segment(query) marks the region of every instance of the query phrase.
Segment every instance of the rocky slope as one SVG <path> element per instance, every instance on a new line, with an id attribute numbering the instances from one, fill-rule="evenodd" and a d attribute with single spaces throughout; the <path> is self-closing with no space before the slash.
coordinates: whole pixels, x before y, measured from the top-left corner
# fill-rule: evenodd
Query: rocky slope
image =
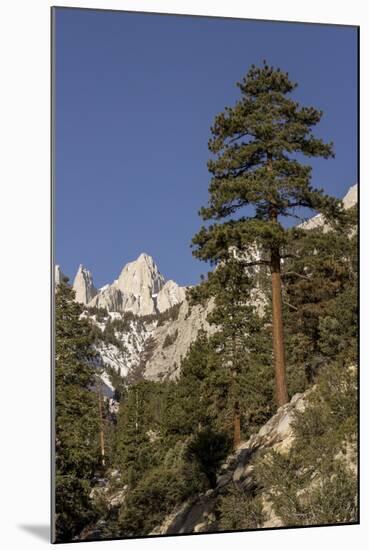
<path id="1" fill-rule="evenodd" d="M 257 458 L 257 454 L 266 449 L 272 449 L 281 453 L 287 453 L 294 440 L 292 425 L 294 411 L 304 411 L 306 399 L 311 390 L 303 394 L 296 394 L 289 403 L 278 409 L 277 413 L 261 428 L 257 434 L 252 435 L 248 441 L 241 443 L 237 450 L 231 454 L 219 469 L 216 487 L 181 504 L 152 531 L 149 535 L 163 535 L 184 534 L 219 531 L 215 514 L 218 497 L 226 493 L 233 484 L 246 493 L 254 489 L 253 467 L 250 463 L 251 459 Z M 90 497 L 94 499 L 102 499 L 109 510 L 123 505 L 128 486 L 117 483 L 120 474 L 115 470 L 108 472 L 107 477 L 100 480 L 100 485 L 92 491 Z M 259 528 L 276 527 L 282 526 L 282 521 L 275 513 L 270 503 L 265 499 L 263 503 L 264 523 Z M 83 531 L 77 540 L 90 540 L 101 537 L 102 531 L 106 524 L 106 519 L 102 518 L 97 524 Z"/>
<path id="2" fill-rule="evenodd" d="M 124 331 L 115 330 L 114 334 L 117 344 L 102 340 L 95 346 L 101 360 L 100 367 L 107 366 L 111 368 L 124 379 L 140 368 L 145 379 L 155 380 L 174 379 L 179 375 L 181 359 L 185 356 L 191 344 L 195 340 L 200 328 L 209 332 L 212 330 L 206 320 L 211 304 L 206 308 L 199 306 L 189 308 L 188 302 L 184 300 L 167 320 L 163 320 L 161 315 L 148 319 L 134 316 L 127 322 Z M 104 319 L 97 320 L 97 315 L 89 315 L 90 319 L 100 330 L 104 334 L 108 325 L 113 321 L 125 319 L 125 314 L 114 312 L 109 312 Z M 105 392 L 109 397 L 114 388 L 106 374 L 103 382 L 111 388 L 111 392 Z"/>
<path id="3" fill-rule="evenodd" d="M 192 342 L 195 340 L 200 329 L 203 329 L 208 332 L 212 330 L 206 319 L 211 307 L 211 303 L 205 308 L 201 306 L 197 306 L 190 308 L 186 300 L 182 302 L 179 309 L 177 318 L 156 327 L 151 334 L 155 345 L 152 354 L 146 364 L 144 374 L 145 378 L 152 380 L 162 380 L 166 378 L 173 379 L 179 375 L 181 359 L 185 356 Z"/>
<path id="4" fill-rule="evenodd" d="M 294 439 L 292 426 L 293 414 L 295 410 L 304 411 L 307 394 L 296 394 L 289 403 L 279 408 L 276 414 L 261 428 L 257 434 L 252 435 L 248 441 L 242 443 L 234 453 L 230 455 L 220 469 L 218 474 L 216 487 L 183 504 L 180 508 L 167 517 L 163 523 L 154 530 L 151 534 L 178 534 L 218 531 L 218 527 L 214 513 L 218 497 L 228 491 L 231 485 L 235 485 L 246 493 L 254 488 L 253 467 L 250 463 L 251 459 L 255 460 L 259 452 L 271 448 L 280 453 L 287 453 Z M 275 513 L 269 502 L 265 501 L 262 506 L 266 518 L 261 528 L 282 526 L 282 522 Z"/>

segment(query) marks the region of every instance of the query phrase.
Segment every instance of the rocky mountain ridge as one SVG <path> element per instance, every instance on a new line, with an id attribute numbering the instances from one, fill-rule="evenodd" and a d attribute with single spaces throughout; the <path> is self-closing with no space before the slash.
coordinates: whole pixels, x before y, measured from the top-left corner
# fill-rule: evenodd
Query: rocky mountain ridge
<path id="1" fill-rule="evenodd" d="M 205 308 L 197 307 L 190 311 L 186 298 L 186 289 L 171 280 L 166 281 L 154 261 L 149 255 L 142 253 L 136 260 L 125 265 L 117 279 L 110 284 L 98 289 L 94 286 L 92 273 L 81 264 L 73 281 L 73 289 L 76 294 L 75 299 L 86 307 L 83 316 L 87 316 L 103 335 L 110 323 L 125 323 L 125 331 L 114 330 L 114 343 L 103 339 L 95 346 L 99 357 L 97 364 L 101 369 L 100 374 L 103 384 L 104 394 L 110 398 L 114 395 L 114 389 L 107 371 L 111 369 L 124 378 L 143 366 L 144 361 L 147 365 L 144 376 L 152 380 L 176 376 L 181 359 L 186 353 L 191 343 L 196 337 L 198 330 L 204 325 L 207 313 Z M 65 276 L 60 266 L 55 266 L 55 284 L 59 284 Z M 160 317 L 168 311 L 167 319 Z M 95 311 L 106 312 L 97 316 Z M 179 335 L 178 339 L 173 337 L 174 333 Z M 168 337 L 171 342 L 168 346 Z"/>
<path id="2" fill-rule="evenodd" d="M 80 265 L 73 283 L 77 301 L 89 307 L 105 308 L 109 311 L 122 313 L 130 312 L 138 316 L 146 316 L 165 311 L 184 300 L 185 296 L 185 289 L 171 280 L 165 280 L 151 256 L 143 252 L 136 260 L 126 264 L 116 280 L 98 290 L 94 286 L 92 274 L 86 267 Z"/>

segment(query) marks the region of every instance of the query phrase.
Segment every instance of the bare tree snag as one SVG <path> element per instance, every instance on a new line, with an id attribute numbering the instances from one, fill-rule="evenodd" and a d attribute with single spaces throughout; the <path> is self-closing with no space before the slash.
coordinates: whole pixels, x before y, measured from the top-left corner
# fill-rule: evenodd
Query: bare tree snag
<path id="1" fill-rule="evenodd" d="M 105 449 L 104 428 L 103 419 L 102 402 L 101 393 L 101 389 L 99 386 L 98 395 L 99 410 L 100 424 L 100 435 L 99 433 L 100 444 L 101 462 L 104 467 L 105 465 Z"/>
<path id="2" fill-rule="evenodd" d="M 234 414 L 234 431 L 233 446 L 235 450 L 237 449 L 240 444 L 241 440 L 240 414 L 239 403 L 237 402 L 235 403 Z"/>
<path id="3" fill-rule="evenodd" d="M 280 270 L 280 254 L 278 248 L 276 247 L 271 249 L 271 268 L 272 290 L 272 318 L 273 346 L 275 370 L 275 377 L 276 399 L 278 408 L 288 402 L 285 366 L 283 325 L 282 310 L 281 275 Z"/>

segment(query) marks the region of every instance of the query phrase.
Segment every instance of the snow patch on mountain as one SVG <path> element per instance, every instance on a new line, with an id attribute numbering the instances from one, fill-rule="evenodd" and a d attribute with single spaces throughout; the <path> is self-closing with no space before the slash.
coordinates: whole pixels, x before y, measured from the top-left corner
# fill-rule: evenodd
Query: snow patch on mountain
<path id="1" fill-rule="evenodd" d="M 98 320 L 96 315 L 90 315 L 86 310 L 81 317 L 88 317 L 93 324 L 101 331 L 102 337 L 95 345 L 95 350 L 98 355 L 96 366 L 102 370 L 100 376 L 105 384 L 107 377 L 110 380 L 109 376 L 105 369 L 107 367 L 111 368 L 120 376 L 124 378 L 128 376 L 140 363 L 145 347 L 146 342 L 152 335 L 158 322 L 154 321 L 144 323 L 141 319 L 134 317 L 127 321 L 124 315 L 117 312 L 109 312 L 104 320 Z M 115 343 L 108 342 L 104 340 L 104 334 L 108 325 L 111 321 L 120 321 L 125 323 L 125 330 L 114 330 Z M 114 389 L 110 381 L 110 387 Z"/>

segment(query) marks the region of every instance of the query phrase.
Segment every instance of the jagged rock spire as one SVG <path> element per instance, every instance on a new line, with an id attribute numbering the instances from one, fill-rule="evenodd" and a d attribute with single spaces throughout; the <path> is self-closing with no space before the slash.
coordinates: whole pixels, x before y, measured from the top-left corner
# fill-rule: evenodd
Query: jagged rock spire
<path id="1" fill-rule="evenodd" d="M 97 290 L 93 283 L 93 278 L 91 272 L 87 269 L 81 264 L 79 267 L 73 283 L 73 289 L 76 294 L 75 300 L 79 302 L 84 304 L 88 304 L 97 294 Z"/>
<path id="2" fill-rule="evenodd" d="M 132 294 L 138 296 L 149 291 L 150 296 L 157 294 L 165 284 L 165 280 L 151 256 L 147 255 L 146 253 L 142 253 L 135 261 L 127 263 L 122 270 L 117 282 L 117 285 L 123 293 Z"/>
<path id="3" fill-rule="evenodd" d="M 106 286 L 98 292 L 88 305 L 106 308 L 111 311 L 116 311 L 123 312 L 128 311 L 140 316 L 149 315 L 166 310 L 176 304 L 182 302 L 185 298 L 185 290 L 177 285 L 174 281 L 165 282 L 165 279 L 159 271 L 157 266 L 152 257 L 146 253 L 142 253 L 136 260 L 128 263 L 124 266 L 117 280 L 110 285 Z"/>

